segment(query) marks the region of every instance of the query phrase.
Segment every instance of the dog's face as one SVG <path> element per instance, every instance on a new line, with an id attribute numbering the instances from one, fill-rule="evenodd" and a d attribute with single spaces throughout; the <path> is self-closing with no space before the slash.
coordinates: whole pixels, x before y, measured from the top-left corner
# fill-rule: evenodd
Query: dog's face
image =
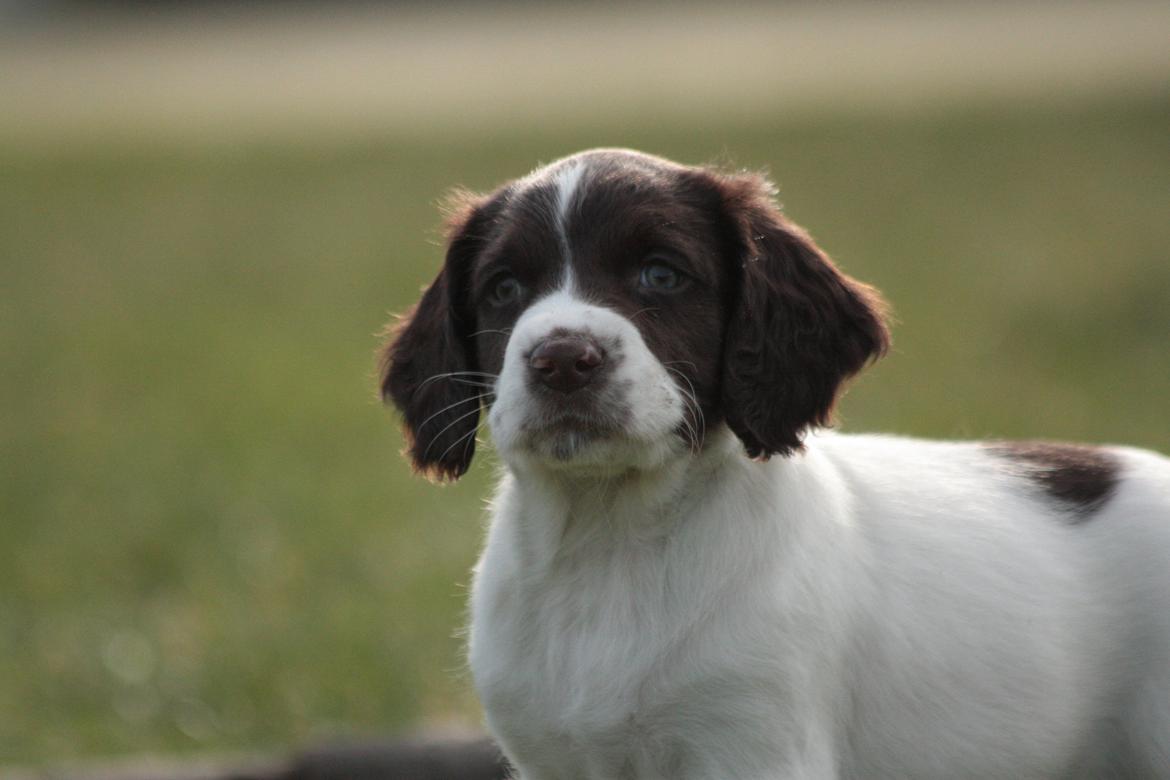
<path id="1" fill-rule="evenodd" d="M 493 438 L 504 460 L 602 472 L 654 466 L 702 447 L 707 432 L 726 423 L 755 458 L 794 452 L 808 426 L 827 423 L 841 383 L 886 348 L 888 338 L 877 293 L 841 274 L 803 231 L 785 220 L 773 202 L 771 184 L 755 174 L 728 175 L 623 150 L 594 150 L 558 161 L 483 197 L 464 196 L 453 216 L 445 266 L 413 311 L 395 328 L 382 356 L 382 390 L 401 410 L 415 468 L 436 477 L 454 479 L 466 471 L 473 454 L 481 404 L 486 406 Z"/>

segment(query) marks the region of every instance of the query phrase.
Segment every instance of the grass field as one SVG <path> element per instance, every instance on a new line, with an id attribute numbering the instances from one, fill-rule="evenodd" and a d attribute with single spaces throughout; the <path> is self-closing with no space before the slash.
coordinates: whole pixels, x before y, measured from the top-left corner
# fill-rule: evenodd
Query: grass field
<path id="1" fill-rule="evenodd" d="M 464 482 L 442 490 L 410 478 L 392 416 L 375 401 L 372 354 L 386 314 L 410 303 L 439 262 L 434 203 L 451 184 L 483 188 L 582 146 L 629 145 L 692 162 L 720 159 L 773 171 L 789 214 L 812 231 L 844 268 L 884 289 L 897 312 L 894 352 L 853 387 L 843 406 L 844 428 L 939 436 L 1038 436 L 1170 447 L 1170 98 L 1020 105 L 885 118 L 848 115 L 673 127 L 614 124 L 548 134 L 536 130 L 361 143 L 129 148 L 96 144 L 59 153 L 0 150 L 0 761 L 35 763 L 84 755 L 270 747 L 344 730 L 383 733 L 439 722 L 477 723 L 456 635 L 493 464 L 482 458 Z"/>

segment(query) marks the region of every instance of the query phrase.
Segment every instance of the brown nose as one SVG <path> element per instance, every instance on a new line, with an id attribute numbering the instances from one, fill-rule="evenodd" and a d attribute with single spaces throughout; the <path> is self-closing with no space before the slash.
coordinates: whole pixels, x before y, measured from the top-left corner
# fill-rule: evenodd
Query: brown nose
<path id="1" fill-rule="evenodd" d="M 530 355 L 529 366 L 536 379 L 549 388 L 566 394 L 578 390 L 590 382 L 605 361 L 604 352 L 594 340 L 585 335 L 551 337 L 540 343 Z"/>

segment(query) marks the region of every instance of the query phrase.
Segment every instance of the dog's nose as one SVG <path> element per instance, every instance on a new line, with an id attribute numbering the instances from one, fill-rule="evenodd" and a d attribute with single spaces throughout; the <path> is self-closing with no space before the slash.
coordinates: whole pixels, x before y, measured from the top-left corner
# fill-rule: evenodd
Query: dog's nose
<path id="1" fill-rule="evenodd" d="M 605 353 L 593 339 L 582 335 L 550 337 L 538 345 L 529 356 L 529 365 L 532 372 L 541 383 L 554 390 L 564 393 L 570 393 L 583 387 L 591 381 L 605 361 Z"/>

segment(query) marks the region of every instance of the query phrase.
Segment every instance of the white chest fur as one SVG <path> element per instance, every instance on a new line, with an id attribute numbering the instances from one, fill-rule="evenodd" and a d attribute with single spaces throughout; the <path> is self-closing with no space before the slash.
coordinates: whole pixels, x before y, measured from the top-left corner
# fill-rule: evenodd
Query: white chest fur
<path id="1" fill-rule="evenodd" d="M 809 494 L 810 480 L 777 480 L 778 469 L 734 456 L 730 442 L 643 483 L 632 477 L 590 489 L 530 479 L 504 481 L 495 505 L 488 543 L 476 573 L 472 604 L 471 666 L 492 730 L 510 755 L 519 759 L 525 780 L 567 777 L 749 777 L 782 767 L 795 751 L 786 750 L 785 739 L 829 739 L 790 722 L 793 713 L 828 708 L 827 693 L 807 680 L 836 678 L 833 655 L 819 652 L 815 634 L 845 618 L 833 614 L 848 602 L 835 593 L 835 578 L 811 571 L 812 562 L 849 554 L 843 536 L 821 528 L 809 535 L 797 521 L 847 517 L 840 490 Z"/>

